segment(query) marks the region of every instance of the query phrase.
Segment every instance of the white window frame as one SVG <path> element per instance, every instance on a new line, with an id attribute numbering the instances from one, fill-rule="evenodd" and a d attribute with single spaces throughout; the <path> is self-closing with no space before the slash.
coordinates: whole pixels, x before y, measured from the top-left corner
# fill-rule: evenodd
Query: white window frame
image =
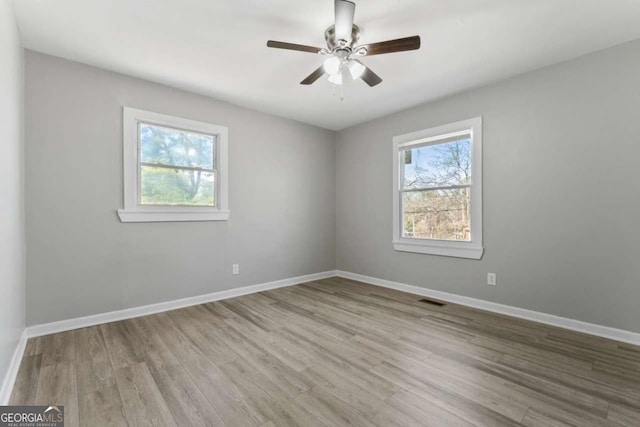
<path id="1" fill-rule="evenodd" d="M 398 251 L 473 259 L 479 259 L 483 256 L 482 217 L 482 116 L 470 119 L 398 136 L 393 138 L 393 247 Z M 402 150 L 412 146 L 424 146 L 430 143 L 436 144 L 440 141 L 463 133 L 470 133 L 472 140 L 472 166 L 470 234 L 470 241 L 458 241 L 410 238 L 403 237 L 402 229 L 403 225 L 402 202 L 402 166 L 404 162 Z"/>
<path id="2" fill-rule="evenodd" d="M 228 203 L 228 128 L 212 124 L 127 107 L 123 107 L 123 149 L 124 171 L 124 209 L 117 210 L 121 222 L 160 222 L 183 221 L 219 221 L 228 220 L 230 213 Z M 155 125 L 215 136 L 216 140 L 215 147 L 215 163 L 216 206 L 174 206 L 140 205 L 139 200 L 139 127 L 140 123 Z"/>

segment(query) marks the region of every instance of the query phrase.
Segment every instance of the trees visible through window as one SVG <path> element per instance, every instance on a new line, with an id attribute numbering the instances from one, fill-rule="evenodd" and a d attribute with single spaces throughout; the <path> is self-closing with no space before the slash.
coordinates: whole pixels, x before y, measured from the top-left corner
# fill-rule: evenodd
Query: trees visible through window
<path id="1" fill-rule="evenodd" d="M 230 214 L 228 203 L 228 129 L 222 126 L 123 106 L 124 209 L 117 209 L 121 222 L 209 221 L 227 221 Z"/>
<path id="2" fill-rule="evenodd" d="M 393 178 L 394 182 L 393 243 L 395 249 L 400 251 L 478 259 L 483 255 L 482 238 L 482 118 L 479 117 L 394 137 L 394 155 Z"/>
<path id="3" fill-rule="evenodd" d="M 471 152 L 471 140 L 468 134 L 454 140 L 416 148 L 408 148 L 404 153 L 402 209 L 403 213 L 403 236 L 413 238 L 464 241 L 470 241 L 470 209 L 472 169 Z"/>
<path id="4" fill-rule="evenodd" d="M 208 206 L 215 206 L 215 157 L 215 136 L 207 135 L 143 123 L 139 123 L 140 174 L 140 205 Z"/>

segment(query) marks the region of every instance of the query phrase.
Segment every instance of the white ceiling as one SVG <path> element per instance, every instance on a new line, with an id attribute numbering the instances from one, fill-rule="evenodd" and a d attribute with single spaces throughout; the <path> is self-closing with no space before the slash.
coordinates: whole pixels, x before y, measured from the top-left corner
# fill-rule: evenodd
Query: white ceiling
<path id="1" fill-rule="evenodd" d="M 324 47 L 324 29 L 333 24 L 333 0 L 15 0 L 15 8 L 25 48 L 38 51 L 207 95 L 239 105 L 335 130 L 363 122 L 447 95 L 628 41 L 640 38 L 640 0 L 356 0 L 355 23 L 362 28 L 361 43 L 367 43 L 414 35 L 422 37 L 422 50 L 363 58 L 364 62 L 385 80 L 372 89 L 360 81 L 346 83 L 344 102 L 333 96 L 332 85 L 323 78 L 310 87 L 298 83 L 322 63 L 322 57 L 313 54 L 266 48 L 267 39 Z"/>

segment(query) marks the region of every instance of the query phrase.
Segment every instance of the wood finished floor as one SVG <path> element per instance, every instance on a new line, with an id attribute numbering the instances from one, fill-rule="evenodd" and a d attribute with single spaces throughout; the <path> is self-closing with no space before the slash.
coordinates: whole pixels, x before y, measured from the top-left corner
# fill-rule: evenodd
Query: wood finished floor
<path id="1" fill-rule="evenodd" d="M 29 340 L 11 399 L 12 404 L 65 404 L 67 426 L 133 425 L 270 426 L 516 426 L 640 426 L 640 348 L 625 344 L 450 304 L 441 307 L 419 302 L 420 297 L 339 278 L 334 278 L 159 314 L 36 338 Z"/>

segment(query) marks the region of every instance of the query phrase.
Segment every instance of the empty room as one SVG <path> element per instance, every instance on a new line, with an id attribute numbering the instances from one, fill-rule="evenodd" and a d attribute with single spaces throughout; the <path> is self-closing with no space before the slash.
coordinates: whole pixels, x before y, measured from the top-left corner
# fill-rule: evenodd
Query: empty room
<path id="1" fill-rule="evenodd" d="M 125 426 L 435 426 L 576 426 L 640 427 L 640 225 L 640 14 L 639 0 L 0 0 L 0 409 L 0 427 Z"/>

